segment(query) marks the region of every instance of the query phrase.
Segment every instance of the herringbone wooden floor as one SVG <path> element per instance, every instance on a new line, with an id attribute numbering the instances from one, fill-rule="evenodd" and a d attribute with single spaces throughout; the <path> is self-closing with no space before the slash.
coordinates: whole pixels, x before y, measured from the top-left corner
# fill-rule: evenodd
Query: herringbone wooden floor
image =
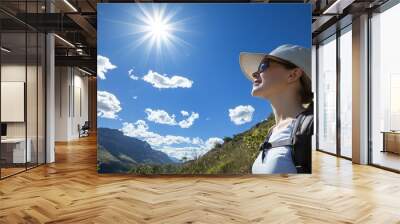
<path id="1" fill-rule="evenodd" d="M 313 153 L 313 175 L 273 176 L 253 177 L 247 176 L 233 177 L 136 177 L 125 175 L 97 175 L 96 170 L 96 138 L 90 137 L 68 144 L 57 144 L 56 164 L 43 166 L 4 180 L 0 182 L 0 223 L 172 223 L 374 223 L 400 223 L 400 175 L 368 166 L 352 165 L 351 162 L 318 152 Z"/>

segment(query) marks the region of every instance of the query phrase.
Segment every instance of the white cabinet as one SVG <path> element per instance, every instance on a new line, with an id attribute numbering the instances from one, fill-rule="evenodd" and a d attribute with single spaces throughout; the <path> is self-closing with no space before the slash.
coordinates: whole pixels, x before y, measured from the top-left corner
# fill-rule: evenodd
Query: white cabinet
<path id="1" fill-rule="evenodd" d="M 31 162 L 32 160 L 32 154 L 31 152 L 32 142 L 30 138 L 27 139 L 27 146 L 25 151 L 25 139 L 23 138 L 9 138 L 7 139 L 2 139 L 1 142 L 2 145 L 7 145 L 7 147 L 12 147 L 12 162 L 15 163 L 20 163 Z"/>

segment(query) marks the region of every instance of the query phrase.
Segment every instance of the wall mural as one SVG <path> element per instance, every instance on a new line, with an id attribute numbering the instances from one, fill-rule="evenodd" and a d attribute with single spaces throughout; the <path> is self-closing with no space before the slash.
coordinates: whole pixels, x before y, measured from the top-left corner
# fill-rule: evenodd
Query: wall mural
<path id="1" fill-rule="evenodd" d="M 97 103 L 98 127 L 98 173 L 163 174 L 216 174 L 295 173 L 296 169 L 290 156 L 290 147 L 283 146 L 270 149 L 273 153 L 268 152 L 266 158 L 273 159 L 267 164 L 260 163 L 255 169 L 257 159 L 261 158 L 260 144 L 264 142 L 269 130 L 276 122 L 270 101 L 254 93 L 256 86 L 261 84 L 253 84 L 243 72 L 239 63 L 240 52 L 260 52 L 267 53 L 284 44 L 290 44 L 311 48 L 311 9 L 309 4 L 171 4 L 142 3 L 114 4 L 98 4 L 98 54 L 97 58 L 98 82 Z M 254 63 L 256 70 L 260 63 L 260 60 Z M 284 92 L 284 87 L 279 87 Z"/>

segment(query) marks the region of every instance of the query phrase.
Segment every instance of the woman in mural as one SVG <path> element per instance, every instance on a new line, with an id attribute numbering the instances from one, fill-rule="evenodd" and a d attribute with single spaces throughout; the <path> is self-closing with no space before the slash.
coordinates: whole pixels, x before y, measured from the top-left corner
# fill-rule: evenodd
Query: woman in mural
<path id="1" fill-rule="evenodd" d="M 270 102 L 275 118 L 275 124 L 269 131 L 264 141 L 260 146 L 260 151 L 252 166 L 252 174 L 302 173 L 311 173 L 311 139 L 313 132 L 313 94 L 311 88 L 311 53 L 310 49 L 295 45 L 286 44 L 278 47 L 268 54 L 241 52 L 239 59 L 241 68 L 243 72 L 253 83 L 252 96 L 259 97 Z"/>

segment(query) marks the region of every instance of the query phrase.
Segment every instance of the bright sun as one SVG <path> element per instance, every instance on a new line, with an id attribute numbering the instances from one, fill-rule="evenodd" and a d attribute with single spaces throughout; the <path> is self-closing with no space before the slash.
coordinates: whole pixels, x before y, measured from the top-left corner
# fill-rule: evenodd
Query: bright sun
<path id="1" fill-rule="evenodd" d="M 168 38 L 170 30 L 170 25 L 161 19 L 160 18 L 156 18 L 148 24 L 149 28 L 149 30 L 155 38 L 159 38 L 163 39 Z"/>
<path id="2" fill-rule="evenodd" d="M 153 49 L 157 50 L 157 52 L 161 52 L 164 48 L 168 50 L 173 50 L 170 48 L 174 48 L 176 44 L 188 44 L 175 34 L 180 31 L 184 31 L 182 27 L 182 21 L 173 20 L 175 15 L 176 15 L 176 11 L 166 12 L 166 7 L 160 6 L 158 7 L 153 5 L 153 7 L 149 8 L 140 7 L 141 13 L 137 15 L 137 19 L 141 22 L 139 24 L 135 24 L 135 33 L 141 35 L 137 40 L 137 45 L 141 45 L 147 43 L 148 49 L 150 51 Z"/>

